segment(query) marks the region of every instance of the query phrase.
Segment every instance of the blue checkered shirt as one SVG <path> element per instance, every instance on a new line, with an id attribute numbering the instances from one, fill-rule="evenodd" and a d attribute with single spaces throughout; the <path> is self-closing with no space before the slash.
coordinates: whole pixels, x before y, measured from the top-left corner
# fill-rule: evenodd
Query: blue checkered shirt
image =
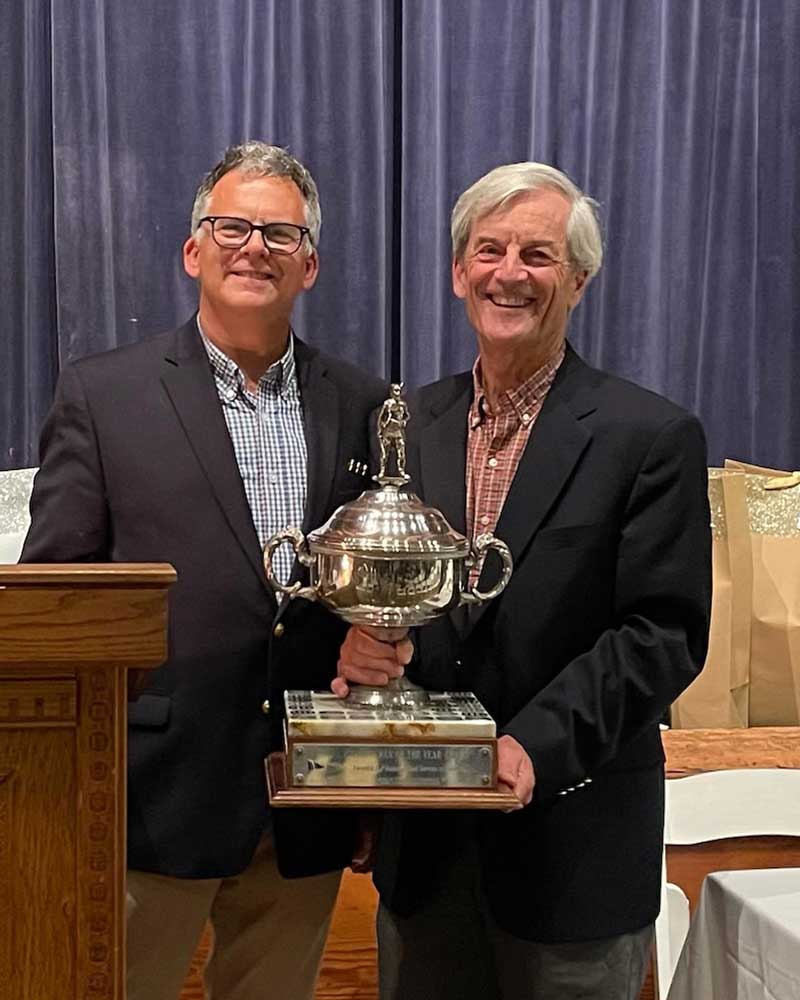
<path id="1" fill-rule="evenodd" d="M 209 360 L 257 534 L 262 547 L 271 535 L 283 528 L 302 525 L 307 493 L 307 452 L 292 334 L 284 355 L 270 367 L 260 379 L 255 394 L 247 390 L 244 372 L 204 335 L 198 320 L 198 326 Z M 281 582 L 288 582 L 295 557 L 288 545 L 282 545 L 275 554 L 273 562 L 275 574 Z"/>

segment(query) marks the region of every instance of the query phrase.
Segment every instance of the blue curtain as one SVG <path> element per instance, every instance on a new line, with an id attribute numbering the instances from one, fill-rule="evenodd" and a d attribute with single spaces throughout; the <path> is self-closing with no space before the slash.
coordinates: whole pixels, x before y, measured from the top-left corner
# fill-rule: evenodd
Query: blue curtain
<path id="1" fill-rule="evenodd" d="M 602 204 L 607 261 L 572 320 L 571 340 L 589 360 L 658 390 L 700 414 L 709 434 L 712 462 L 731 455 L 791 469 L 800 465 L 800 415 L 793 405 L 800 367 L 793 341 L 799 324 L 800 6 L 796 0 L 230 0 L 138 0 L 29 0 L 3 6 L 0 36 L 0 112 L 5 140 L 0 151 L 1 268 L 4 292 L 0 320 L 3 466 L 35 465 L 37 436 L 60 363 L 137 339 L 181 322 L 192 311 L 196 290 L 183 273 L 180 254 L 196 183 L 228 143 L 252 136 L 287 145 L 310 166 L 320 186 L 323 208 L 320 281 L 296 312 L 300 336 L 378 372 L 418 384 L 472 364 L 475 340 L 450 289 L 448 216 L 456 195 L 482 173 L 501 162 L 535 158 L 560 166 Z"/>

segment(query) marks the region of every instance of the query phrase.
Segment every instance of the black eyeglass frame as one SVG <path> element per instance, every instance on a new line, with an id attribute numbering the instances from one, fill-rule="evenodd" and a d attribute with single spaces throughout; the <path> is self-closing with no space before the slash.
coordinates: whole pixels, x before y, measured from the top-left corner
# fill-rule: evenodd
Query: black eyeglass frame
<path id="1" fill-rule="evenodd" d="M 198 226 L 209 221 L 211 228 L 211 235 L 217 245 L 224 249 L 240 249 L 247 245 L 252 236 L 253 231 L 259 231 L 264 247 L 271 253 L 290 256 L 296 253 L 302 245 L 304 240 L 310 233 L 310 228 L 293 223 L 285 222 L 273 222 L 265 224 L 256 224 L 240 217 L 224 216 L 205 216 L 199 220 Z M 240 243 L 234 244 L 230 243 L 224 244 L 218 241 L 215 230 L 215 224 L 221 220 L 229 220 L 239 222 L 248 226 L 249 230 L 246 236 Z M 287 250 L 281 247 L 276 247 L 267 242 L 267 230 L 277 226 L 292 227 L 300 232 L 300 236 L 296 246 L 291 250 Z"/>

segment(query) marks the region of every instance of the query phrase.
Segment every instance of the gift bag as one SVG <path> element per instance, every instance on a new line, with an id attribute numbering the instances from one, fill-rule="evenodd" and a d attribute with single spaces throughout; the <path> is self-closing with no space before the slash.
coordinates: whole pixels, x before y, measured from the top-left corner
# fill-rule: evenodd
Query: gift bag
<path id="1" fill-rule="evenodd" d="M 673 728 L 743 728 L 748 726 L 748 688 L 751 634 L 752 565 L 751 542 L 746 501 L 746 475 L 722 469 L 709 469 L 709 498 L 711 514 L 713 591 L 708 654 L 703 671 L 671 707 L 671 720 Z"/>
<path id="2" fill-rule="evenodd" d="M 752 617 L 750 643 L 749 725 L 754 726 L 800 725 L 800 473 L 789 473 L 727 460 L 726 469 L 736 470 L 744 476 L 752 556 Z"/>

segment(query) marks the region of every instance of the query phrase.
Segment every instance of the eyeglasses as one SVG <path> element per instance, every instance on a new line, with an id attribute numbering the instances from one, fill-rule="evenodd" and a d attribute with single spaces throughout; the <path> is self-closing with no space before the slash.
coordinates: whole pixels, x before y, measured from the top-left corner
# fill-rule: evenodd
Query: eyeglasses
<path id="1" fill-rule="evenodd" d="M 254 230 L 260 232 L 265 248 L 272 253 L 290 255 L 297 251 L 305 238 L 310 232 L 310 228 L 290 223 L 276 222 L 260 225 L 252 223 L 248 220 L 234 217 L 207 217 L 200 218 L 200 224 L 210 222 L 212 237 L 220 247 L 234 249 L 242 248 L 248 243 Z"/>

